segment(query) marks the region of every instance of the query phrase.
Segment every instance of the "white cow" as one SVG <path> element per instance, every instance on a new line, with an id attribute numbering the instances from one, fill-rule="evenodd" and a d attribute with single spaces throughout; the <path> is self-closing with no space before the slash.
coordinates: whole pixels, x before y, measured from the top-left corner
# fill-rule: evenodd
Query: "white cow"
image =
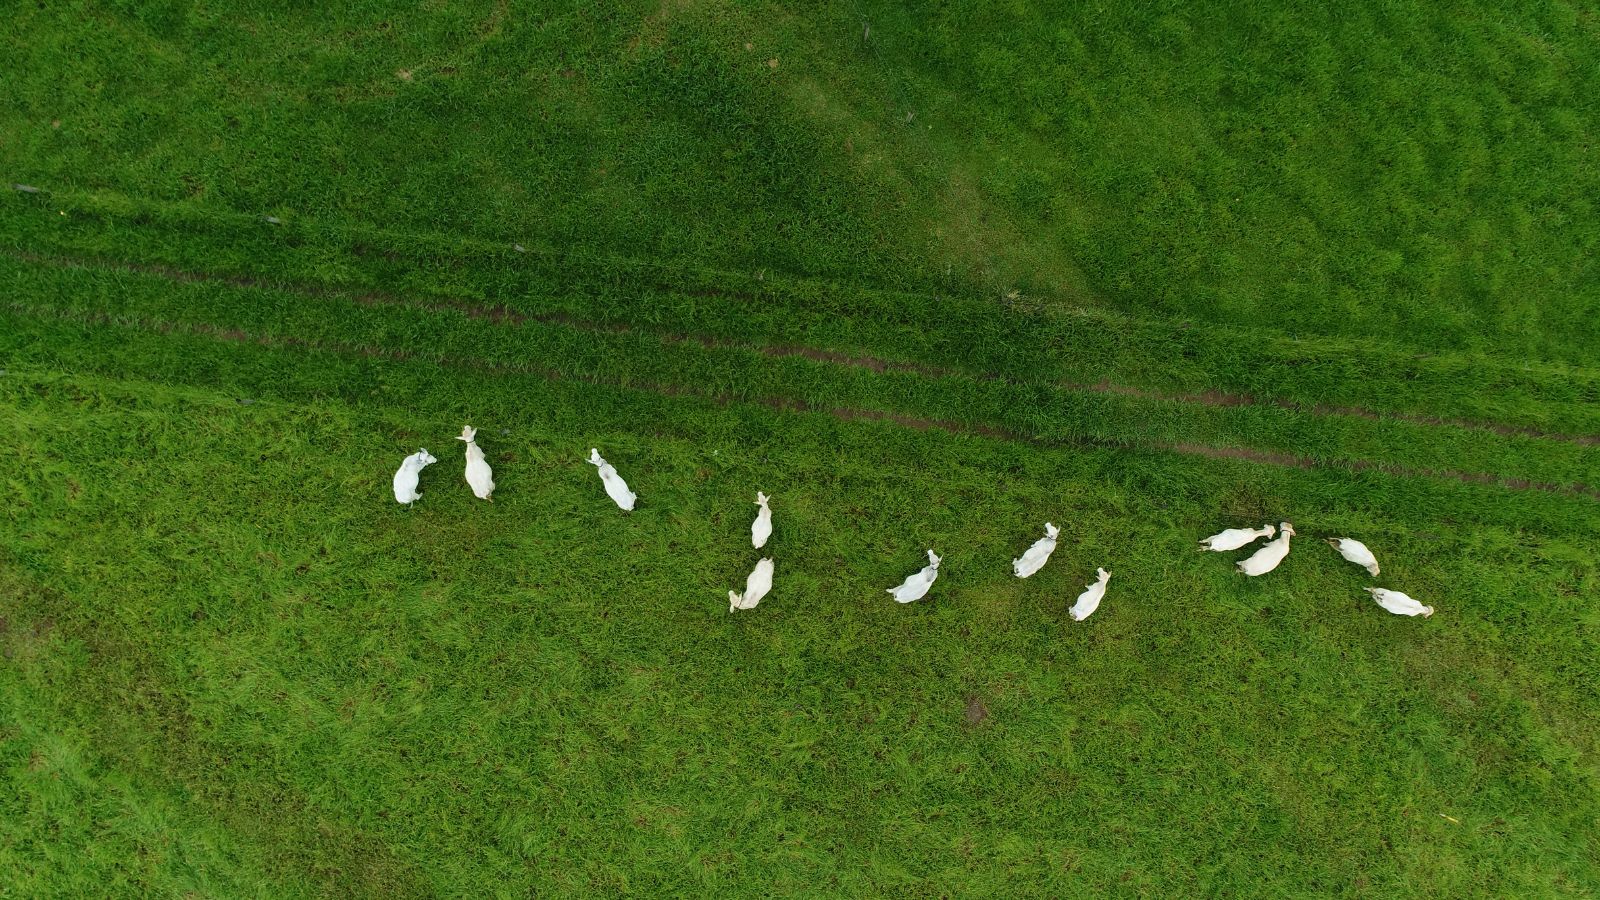
<path id="1" fill-rule="evenodd" d="M 1262 537 L 1272 538 L 1276 529 L 1268 523 L 1259 529 L 1238 528 L 1225 530 L 1200 541 L 1200 551 L 1224 552 L 1238 549 Z"/>
<path id="2" fill-rule="evenodd" d="M 1291 537 L 1296 533 L 1290 523 L 1284 522 L 1280 524 L 1280 533 L 1278 537 L 1263 546 L 1248 558 L 1237 563 L 1238 570 L 1251 577 L 1263 575 L 1275 569 L 1289 553 Z"/>
<path id="3" fill-rule="evenodd" d="M 1363 567 L 1374 577 L 1379 576 L 1379 566 L 1372 552 L 1360 541 L 1346 538 L 1325 539 L 1328 544 L 1336 549 L 1344 559 Z"/>
<path id="4" fill-rule="evenodd" d="M 470 426 L 464 426 L 462 434 L 456 439 L 466 442 L 465 478 L 476 498 L 492 501 L 492 494 L 495 488 L 491 469 L 481 449 L 475 442 L 476 429 Z"/>
<path id="5" fill-rule="evenodd" d="M 759 549 L 763 547 L 772 533 L 772 526 L 771 511 L 768 505 L 770 498 L 762 492 L 758 491 L 756 502 L 759 507 L 758 513 L 752 524 L 751 530 L 753 547 Z"/>
<path id="6" fill-rule="evenodd" d="M 753 609 L 771 591 L 774 569 L 774 562 L 772 558 L 763 558 L 756 565 L 748 577 L 745 590 L 742 594 L 729 590 L 730 611 Z"/>
<path id="7" fill-rule="evenodd" d="M 1014 575 L 1019 578 L 1026 578 L 1039 571 L 1047 561 L 1056 546 L 1059 529 L 1048 522 L 1044 525 L 1045 535 L 1029 547 L 1021 557 L 1013 560 Z"/>
<path id="8" fill-rule="evenodd" d="M 923 598 L 928 592 L 937 577 L 938 569 L 942 559 L 930 549 L 927 553 L 929 564 L 909 577 L 899 586 L 887 590 L 899 604 L 909 603 Z"/>
<path id="9" fill-rule="evenodd" d="M 1397 615 L 1430 617 L 1434 612 L 1434 607 L 1424 605 L 1402 592 L 1381 588 L 1374 587 L 1366 589 L 1377 603 L 1388 611 Z"/>
<path id="10" fill-rule="evenodd" d="M 637 495 L 630 491 L 626 483 L 617 472 L 614 467 L 601 457 L 597 449 L 592 448 L 588 462 L 596 467 L 609 497 L 624 511 L 633 511 Z"/>
<path id="11" fill-rule="evenodd" d="M 1079 595 L 1075 603 L 1069 610 L 1070 616 L 1076 621 L 1083 621 L 1096 611 L 1104 596 L 1109 578 L 1111 573 L 1102 568 L 1097 568 L 1097 580 L 1087 586 L 1086 590 Z"/>
<path id="12" fill-rule="evenodd" d="M 393 489 L 395 498 L 398 503 L 409 505 L 421 497 L 418 487 L 421 469 L 438 461 L 423 447 L 416 453 L 404 458 L 393 479 Z"/>

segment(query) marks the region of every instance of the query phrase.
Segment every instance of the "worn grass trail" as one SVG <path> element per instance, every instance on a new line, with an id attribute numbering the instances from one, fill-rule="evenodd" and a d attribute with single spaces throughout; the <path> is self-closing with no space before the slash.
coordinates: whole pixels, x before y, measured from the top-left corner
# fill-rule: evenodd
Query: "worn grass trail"
<path id="1" fill-rule="evenodd" d="M 141 270 L 185 280 L 206 279 L 378 301 L 449 305 L 483 316 L 523 315 L 604 329 L 629 329 L 778 348 L 792 346 L 869 362 L 871 366 L 1010 378 L 1231 402 L 1235 398 L 1429 420 L 1444 418 L 1485 427 L 1588 439 L 1600 434 L 1600 371 L 1582 366 L 1441 350 L 1424 330 L 1391 344 L 1133 318 L 1096 308 L 1070 308 L 942 293 L 886 291 L 824 281 L 656 264 L 554 251 L 518 252 L 515 247 L 435 234 L 409 235 L 363 228 L 264 223 L 257 217 L 199 212 L 192 208 L 95 195 L 52 195 L 12 197 L 0 233 L 21 261 Z"/>
<path id="2" fill-rule="evenodd" d="M 42 266 L 32 260 L 0 261 L 0 272 L 9 274 L 35 304 L 13 303 L 13 307 L 90 318 L 129 319 L 155 329 L 189 328 L 242 338 L 413 356 L 487 369 L 517 369 L 610 383 L 651 385 L 660 390 L 872 414 L 928 424 L 940 423 L 1047 441 L 1177 449 L 1216 456 L 1239 455 L 1265 462 L 1376 467 L 1600 497 L 1600 452 L 1590 442 L 1391 418 L 1287 409 L 1277 405 L 1212 403 L 1127 389 L 1110 391 L 945 370 L 877 365 L 801 348 L 722 342 L 642 330 L 578 327 L 566 320 L 534 319 L 451 305 L 337 291 L 318 294 L 212 280 L 172 279 L 170 273 Z"/>

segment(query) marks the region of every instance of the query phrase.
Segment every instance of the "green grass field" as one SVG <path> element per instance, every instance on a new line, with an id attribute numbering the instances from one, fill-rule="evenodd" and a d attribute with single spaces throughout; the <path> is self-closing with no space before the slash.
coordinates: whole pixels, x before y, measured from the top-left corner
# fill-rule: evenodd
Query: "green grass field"
<path id="1" fill-rule="evenodd" d="M 658 0 L 522 8 L 499 1 L 253 5 L 111 1 L 19 5 L 0 20 L 0 409 L 0 896 L 1600 897 L 1600 19 L 1584 4 L 1127 4 L 1056 12 L 1048 4 L 816 5 Z M 1287 520 L 1300 532 L 1285 564 L 1256 580 L 1193 543 L 1220 528 Z M 726 600 L 759 556 L 747 543 L 757 488 L 774 495 L 776 587 L 757 609 L 730 616 Z M 1375 581 L 1320 542 L 1356 536 L 1377 551 L 1386 585 L 1438 607 L 1429 620 L 1389 616 L 1361 590 Z M 492 505 L 469 495 L 454 434 L 473 423 L 499 483 Z M 885 596 L 933 547 L 946 557 L 930 597 L 902 607 Z M 641 496 L 631 516 L 613 507 L 584 457 L 597 446 Z M 421 446 L 438 455 L 411 509 L 394 503 L 388 479 Z M 1052 562 L 1025 582 L 1009 569 L 1049 519 L 1063 528 Z M 1083 624 L 1065 611 L 1099 565 L 1114 573 L 1104 605 Z"/>

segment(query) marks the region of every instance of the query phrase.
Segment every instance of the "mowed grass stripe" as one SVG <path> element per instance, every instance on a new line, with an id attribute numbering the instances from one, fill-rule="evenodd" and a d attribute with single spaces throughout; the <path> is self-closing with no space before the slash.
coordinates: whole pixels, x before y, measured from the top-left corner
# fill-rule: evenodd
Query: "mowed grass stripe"
<path id="1" fill-rule="evenodd" d="M 254 218 L 96 195 L 12 198 L 20 214 L 0 220 L 13 252 L 178 268 L 183 273 L 296 284 L 302 289 L 410 296 L 584 322 L 770 346 L 790 346 L 899 366 L 1178 396 L 1203 402 L 1280 404 L 1301 409 L 1405 416 L 1413 419 L 1593 440 L 1600 432 L 1600 370 L 1452 352 L 1430 352 L 1345 339 L 1281 335 L 1175 322 L 1137 321 L 1100 310 L 1063 310 L 1029 302 L 875 291 L 825 282 L 672 268 L 631 261 L 534 252 L 442 235 L 412 236 L 294 222 L 272 225 Z"/>
<path id="2" fill-rule="evenodd" d="M 1593 499 L 1563 491 L 1516 489 L 1510 484 L 1363 465 L 1261 465 L 1277 461 L 1195 447 L 1129 446 L 1094 440 L 1019 441 L 1004 431 L 974 429 L 957 422 L 933 422 L 867 410 L 729 394 L 690 386 L 664 386 L 633 378 L 624 382 L 541 369 L 537 361 L 494 363 L 475 358 L 464 360 L 370 347 L 324 345 L 298 338 L 256 336 L 211 325 L 108 317 L 104 314 L 45 309 L 24 312 L 8 306 L 0 314 L 13 338 L 8 351 L 14 365 L 225 387 L 244 397 L 274 397 L 292 401 L 334 397 L 353 403 L 410 398 L 473 418 L 484 405 L 519 396 L 530 404 L 551 385 L 582 410 L 591 391 L 615 404 L 619 395 L 645 407 L 663 400 L 728 408 L 748 405 L 880 427 L 948 434 L 1023 448 L 1066 448 L 1100 459 L 1126 457 L 1126 468 L 1143 479 L 1150 460 L 1188 459 L 1156 479 L 1173 497 L 1191 495 L 1191 482 L 1222 494 L 1237 492 L 1250 495 L 1270 484 L 1277 495 L 1296 498 L 1291 507 L 1318 518 L 1344 510 L 1436 535 L 1461 523 L 1600 534 Z M 1280 517 L 1283 504 L 1258 505 L 1248 517 Z M 1297 473 L 1305 482 L 1274 473 Z"/>
<path id="3" fill-rule="evenodd" d="M 974 430 L 989 429 L 1034 440 L 1153 447 L 1291 465 L 1314 463 L 1399 471 L 1594 495 L 1600 480 L 1600 452 L 1570 443 L 1358 417 L 1310 415 L 1272 407 L 1215 407 L 1123 394 L 1086 393 L 1067 388 L 898 369 L 878 371 L 800 355 L 772 356 L 757 348 L 667 339 L 652 334 L 583 331 L 547 321 L 491 319 L 445 306 L 383 303 L 372 297 L 317 296 L 214 282 L 184 283 L 139 273 L 31 267 L 12 261 L 0 261 L 23 296 L 49 298 L 45 305 L 92 316 L 133 317 L 159 328 L 177 325 L 347 350 L 378 350 L 484 367 L 523 368 L 622 385 L 642 384 L 658 391 L 685 391 L 732 399 L 803 404 L 806 408 L 848 411 Z"/>

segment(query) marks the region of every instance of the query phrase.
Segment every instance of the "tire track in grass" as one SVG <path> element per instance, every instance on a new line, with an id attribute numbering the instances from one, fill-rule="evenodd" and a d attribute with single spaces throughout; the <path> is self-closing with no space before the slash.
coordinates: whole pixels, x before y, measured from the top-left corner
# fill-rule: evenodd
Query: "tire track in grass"
<path id="1" fill-rule="evenodd" d="M 1186 442 L 1141 442 L 1104 438 L 1039 438 L 998 426 L 965 423 L 875 409 L 825 406 L 785 397 L 732 398 L 724 394 L 661 383 L 565 373 L 539 366 L 491 361 L 467 356 L 418 353 L 405 350 L 257 334 L 200 323 L 181 323 L 135 316 L 70 312 L 12 301 L 5 305 L 14 312 L 35 318 L 140 329 L 160 334 L 188 334 L 276 349 L 309 350 L 406 362 L 423 362 L 490 373 L 530 375 L 553 381 L 568 381 L 709 401 L 723 407 L 746 401 L 782 411 L 823 414 L 844 421 L 882 422 L 920 431 L 933 430 L 1036 445 L 1139 451 L 1153 450 L 1206 458 L 1232 460 L 1299 469 L 1331 469 L 1406 477 L 1443 479 L 1516 491 L 1534 491 L 1600 500 L 1600 488 L 1581 484 L 1563 485 L 1477 472 L 1413 467 L 1362 459 L 1316 459 L 1292 453 L 1243 447 L 1222 447 Z"/>
<path id="2" fill-rule="evenodd" d="M 8 256 L 26 263 L 90 271 L 107 271 L 146 275 L 183 283 L 218 283 L 240 288 L 282 291 L 308 297 L 348 299 L 369 306 L 389 305 L 435 311 L 452 311 L 496 323 L 520 324 L 530 322 L 565 327 L 584 332 L 624 335 L 648 335 L 669 343 L 696 345 L 713 349 L 741 349 L 772 358 L 797 357 L 877 372 L 900 371 L 933 377 L 966 377 L 984 380 L 1017 381 L 1001 375 L 792 344 L 756 344 L 687 333 L 648 330 L 629 325 L 602 323 L 561 312 L 531 313 L 459 298 L 405 296 L 376 290 L 351 290 L 327 285 L 179 269 L 170 266 L 79 257 L 56 256 L 20 251 L 4 251 Z M 1347 416 L 1373 421 L 1394 421 L 1430 427 L 1446 427 L 1590 446 L 1600 446 L 1600 435 L 1563 433 L 1486 421 L 1373 410 L 1356 406 L 1304 403 L 1222 391 L 1167 392 L 1117 384 L 1103 379 L 1094 383 L 1053 380 L 1048 385 L 1074 391 L 1212 407 L 1264 406 L 1317 417 Z"/>
<path id="3" fill-rule="evenodd" d="M 237 275 L 248 285 L 317 291 L 340 290 L 344 299 L 438 269 L 409 293 L 449 299 L 461 292 L 459 277 L 488 289 L 471 296 L 543 296 L 568 308 L 542 319 L 551 303 L 538 303 L 533 320 L 606 330 L 615 326 L 660 338 L 712 332 L 714 345 L 761 353 L 763 345 L 787 347 L 813 343 L 813 325 L 834 336 L 828 343 L 849 348 L 841 358 L 938 375 L 953 369 L 972 381 L 1000 375 L 1010 385 L 1046 385 L 1087 394 L 1121 394 L 1198 405 L 1276 408 L 1307 416 L 1339 416 L 1561 442 L 1580 447 L 1600 445 L 1594 411 L 1600 401 L 1600 369 L 1555 360 L 1485 356 L 1482 348 L 1430 349 L 1378 339 L 1324 335 L 1305 340 L 1278 330 L 1142 318 L 1095 306 L 1032 308 L 1056 347 L 1072 347 L 1086 338 L 1100 354 L 1115 357 L 1124 347 L 1141 346 L 1147 361 L 1178 353 L 1176 366 L 1075 365 L 1051 354 L 1004 351 L 968 361 L 962 344 L 933 349 L 965 330 L 987 334 L 992 315 L 1010 315 L 1004 306 L 966 304 L 944 324 L 953 330 L 903 345 L 896 330 L 921 330 L 930 310 L 958 297 L 813 277 L 730 270 L 537 245 L 531 247 L 440 231 L 413 232 L 306 220 L 288 222 L 236 211 L 206 210 L 134 195 L 51 191 L 49 204 L 29 204 L 46 228 L 2 229 L 15 249 L 39 239 L 61 256 L 126 261 L 131 271 L 148 260 L 222 283 Z M 788 316 L 765 313 L 751 329 L 703 321 L 691 298 L 716 298 L 723 310 L 756 307 L 810 317 L 790 326 Z M 674 326 L 617 300 L 617 291 L 657 295 L 670 305 L 674 298 L 691 302 Z M 1309 369 L 1285 390 L 1227 369 L 1237 364 L 1248 371 Z M 328 263 L 356 276 L 350 288 L 333 288 L 324 276 Z M 916 364 L 863 355 L 864 351 L 925 360 Z M 1057 327 L 1061 317 L 1104 327 Z M 834 328 L 828 323 L 860 314 L 860 323 Z M 1000 344 L 1027 339 L 1011 328 Z M 1112 384 L 1117 378 L 1151 388 Z M 561 293 L 571 283 L 580 293 Z"/>
<path id="4" fill-rule="evenodd" d="M 1144 400 L 1088 399 L 1102 395 L 1049 388 L 1052 398 L 1039 393 L 1044 381 L 985 380 L 965 374 L 930 376 L 898 371 L 881 376 L 828 363 L 785 361 L 766 370 L 761 364 L 762 355 L 743 342 L 672 343 L 651 330 L 597 333 L 593 344 L 580 332 L 478 303 L 477 319 L 450 306 L 401 306 L 399 331 L 383 325 L 394 320 L 379 304 L 336 291 L 323 303 L 301 304 L 295 292 L 241 287 L 234 296 L 214 283 L 172 289 L 170 302 L 161 301 L 163 278 L 137 276 L 123 284 L 102 275 L 57 286 L 49 275 L 36 284 L 43 298 L 54 290 L 97 293 L 99 287 L 146 298 L 128 304 L 109 295 L 101 302 L 43 302 L 42 306 L 240 329 L 256 334 L 292 336 L 346 346 L 414 347 L 415 337 L 443 327 L 436 352 L 518 365 L 530 357 L 520 331 L 527 330 L 535 344 L 550 344 L 534 357 L 548 368 L 602 378 L 632 371 L 645 380 L 675 384 L 700 381 L 725 385 L 715 374 L 729 365 L 751 380 L 723 386 L 731 397 L 755 397 L 750 387 L 761 384 L 770 396 L 810 398 L 811 402 L 902 411 L 917 416 L 995 425 L 1028 435 L 1129 443 L 1145 447 L 1184 441 L 1203 446 L 1238 447 L 1338 461 L 1368 459 L 1413 469 L 1486 473 L 1563 486 L 1597 485 L 1596 459 L 1583 447 L 1520 438 L 1501 440 L 1461 429 L 1438 431 L 1407 424 L 1323 420 L 1290 411 L 1281 416 Z M 1042 402 L 1061 409 L 1078 427 L 1057 428 L 1008 411 Z M 977 415 L 967 404 L 940 401 L 952 390 L 987 410 Z M 947 382 L 939 391 L 911 389 L 913 382 Z M 642 351 L 653 363 L 621 364 Z M 1252 428 L 1267 427 L 1270 440 L 1256 440 Z M 791 390 L 790 378 L 798 378 L 813 389 Z M 1328 445 L 1328 436 L 1341 436 L 1344 451 Z M 1406 448 L 1414 444 L 1427 458 L 1414 460 Z M 277 324 L 282 315 L 300 323 L 287 329 Z M 609 365 L 598 364 L 599 358 L 620 353 Z M 27 267 L 10 267 L 15 276 L 25 277 Z M 680 364 L 696 376 L 678 377 Z M 1159 424 L 1176 417 L 1187 425 Z M 503 329 L 487 319 L 509 320 Z M 340 323 L 363 323 L 353 331 Z"/>
<path id="5" fill-rule="evenodd" d="M 125 223 L 141 233 L 164 229 L 189 234 L 228 232 L 260 238 L 262 225 L 299 249 L 323 249 L 358 257 L 379 256 L 391 262 L 424 258 L 457 272 L 470 269 L 474 263 L 509 255 L 545 261 L 556 267 L 592 275 L 597 269 L 609 270 L 612 277 L 635 280 L 636 286 L 691 297 L 735 299 L 756 304 L 771 299 L 769 291 L 786 292 L 804 288 L 847 289 L 904 300 L 942 298 L 939 290 L 892 287 L 869 278 L 863 285 L 826 277 L 760 269 L 753 274 L 745 270 L 703 266 L 684 261 L 663 262 L 615 253 L 591 252 L 536 243 L 532 246 L 460 232 L 433 230 L 404 230 L 300 218 L 286 222 L 270 215 L 161 200 L 148 196 L 103 190 L 90 191 L 27 188 L 50 202 L 33 206 L 34 211 L 57 210 L 59 215 Z M 1419 359 L 1463 353 L 1482 355 L 1482 350 L 1444 350 L 1395 342 L 1390 338 L 1333 334 L 1314 339 L 1321 344 L 1370 347 L 1389 357 Z M 1600 379 L 1600 368 L 1521 354 L 1514 360 L 1504 357 L 1474 358 L 1474 364 L 1567 376 L 1578 373 L 1589 379 Z M 1051 301 L 1050 308 L 1067 316 L 1137 325 L 1191 327 L 1190 321 L 1146 318 L 1095 305 L 1064 305 Z M 1202 327 L 1221 329 L 1238 341 L 1302 340 L 1287 330 L 1206 322 Z M 119 234 L 119 247 L 133 235 Z"/>

